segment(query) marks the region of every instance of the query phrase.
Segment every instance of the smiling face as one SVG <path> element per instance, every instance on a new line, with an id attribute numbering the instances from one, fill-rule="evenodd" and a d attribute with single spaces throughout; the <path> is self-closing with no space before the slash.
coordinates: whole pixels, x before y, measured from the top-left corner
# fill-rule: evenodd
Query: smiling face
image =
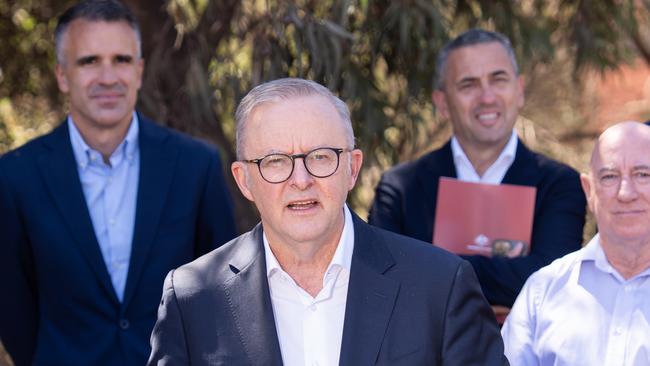
<path id="1" fill-rule="evenodd" d="M 650 240 L 650 127 L 637 123 L 626 122 L 610 128 L 601 135 L 592 157 L 591 172 L 581 176 L 582 184 L 591 210 L 595 215 L 601 237 L 604 242 L 613 243 L 622 243 L 628 240 Z"/>
<path id="2" fill-rule="evenodd" d="M 255 164 L 243 162 L 233 162 L 231 169 L 240 190 L 245 197 L 254 202 L 260 213 L 265 233 L 271 243 L 297 244 L 312 243 L 318 246 L 338 240 L 343 227 L 343 206 L 349 191 L 354 187 L 362 162 L 361 150 L 341 153 L 339 169 L 331 176 L 324 178 L 313 177 L 306 170 L 302 159 L 296 159 L 293 173 L 287 181 L 276 184 L 269 183 L 262 178 Z M 260 158 L 272 153 L 299 154 L 321 147 L 348 148 L 346 134 L 341 118 L 329 100 L 322 96 L 312 95 L 261 104 L 253 110 L 248 119 L 243 147 L 244 159 Z"/>
<path id="3" fill-rule="evenodd" d="M 443 117 L 451 120 L 454 134 L 464 149 L 502 149 L 510 137 L 520 109 L 524 104 L 523 81 L 516 73 L 505 48 L 497 42 L 489 42 L 458 48 L 449 53 L 443 89 L 434 91 L 433 98 L 438 111 Z"/>
<path id="4" fill-rule="evenodd" d="M 56 66 L 56 73 L 59 89 L 69 97 L 71 117 L 80 130 L 85 131 L 112 129 L 121 129 L 125 131 L 131 119 L 137 98 L 137 93 L 141 85 L 143 62 L 138 56 L 138 45 L 136 33 L 125 21 L 106 22 L 77 19 L 70 23 L 63 37 L 63 63 Z"/>

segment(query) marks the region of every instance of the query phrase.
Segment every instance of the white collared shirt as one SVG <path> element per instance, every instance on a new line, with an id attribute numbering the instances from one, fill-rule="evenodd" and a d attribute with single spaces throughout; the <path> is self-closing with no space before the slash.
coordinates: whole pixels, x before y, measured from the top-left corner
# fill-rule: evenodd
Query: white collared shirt
<path id="1" fill-rule="evenodd" d="M 109 158 L 108 164 L 103 161 L 102 154 L 88 146 L 70 116 L 67 121 L 70 138 L 81 184 L 96 238 L 118 299 L 123 301 L 129 269 L 134 231 L 140 167 L 139 138 L 139 123 L 137 114 L 133 111 L 131 122 L 125 137 Z"/>
<path id="2" fill-rule="evenodd" d="M 344 227 L 336 250 L 323 278 L 323 287 L 315 298 L 300 287 L 296 283 L 281 267 L 271 250 L 265 234 L 263 236 L 267 274 L 276 327 L 284 366 L 315 366 L 338 365 L 339 361 L 352 256 L 354 245 L 354 231 L 352 219 L 349 209 L 344 205 Z"/>
<path id="3" fill-rule="evenodd" d="M 508 170 L 514 161 L 518 142 L 518 138 L 514 130 L 513 130 L 510 138 L 500 154 L 493 164 L 480 176 L 476 171 L 454 135 L 451 140 L 451 147 L 458 180 L 479 183 L 500 184 Z"/>
<path id="4" fill-rule="evenodd" d="M 610 263 L 603 251 L 598 233 L 584 248 L 560 258 L 532 275 L 527 281 L 517 299 L 502 329 L 506 355 L 512 365 L 561 366 L 650 366 L 650 268 L 626 280 Z"/>

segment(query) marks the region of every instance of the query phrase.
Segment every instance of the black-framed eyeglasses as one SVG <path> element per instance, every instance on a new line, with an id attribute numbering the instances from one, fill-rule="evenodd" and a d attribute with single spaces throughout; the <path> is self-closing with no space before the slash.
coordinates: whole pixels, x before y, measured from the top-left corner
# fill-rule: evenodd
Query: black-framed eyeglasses
<path id="1" fill-rule="evenodd" d="M 325 178 L 334 174 L 337 170 L 339 166 L 340 156 L 341 152 L 348 152 L 355 149 L 325 147 L 321 147 L 310 151 L 306 153 L 289 155 L 290 154 L 276 153 L 269 154 L 261 158 L 248 160 L 240 160 L 244 162 L 256 164 L 263 179 L 268 182 L 275 184 L 284 182 L 289 179 L 294 170 L 295 164 L 295 159 L 302 159 L 306 170 L 311 175 L 318 178 Z"/>

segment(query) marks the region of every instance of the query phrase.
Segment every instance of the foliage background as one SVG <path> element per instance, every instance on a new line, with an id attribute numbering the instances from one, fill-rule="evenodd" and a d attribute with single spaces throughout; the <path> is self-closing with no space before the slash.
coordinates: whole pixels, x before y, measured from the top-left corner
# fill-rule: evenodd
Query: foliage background
<path id="1" fill-rule="evenodd" d="M 583 170 L 591 140 L 603 127 L 591 122 L 591 104 L 585 101 L 585 76 L 608 71 L 635 60 L 646 71 L 650 63 L 650 0 L 532 0 L 510 1 L 463 0 L 139 0 L 125 0 L 141 22 L 146 70 L 138 104 L 139 111 L 165 124 L 219 145 L 226 168 L 234 158 L 234 109 L 245 93 L 260 82 L 286 76 L 314 79 L 335 91 L 351 107 L 358 143 L 366 155 L 361 180 L 349 198 L 351 206 L 364 217 L 372 199 L 374 186 L 383 170 L 397 163 L 412 159 L 441 144 L 450 134 L 449 124 L 437 118 L 430 99 L 436 52 L 447 41 L 468 28 L 477 26 L 505 33 L 512 41 L 527 82 L 527 102 L 517 127 L 526 144 Z M 74 1 L 65 0 L 0 0 L 0 154 L 56 127 L 66 114 L 65 100 L 58 92 L 52 70 L 55 62 L 52 36 L 57 16 Z M 258 221 L 254 207 L 244 200 L 230 181 L 241 231 Z M 650 107 L 636 112 L 639 118 L 650 118 Z"/>

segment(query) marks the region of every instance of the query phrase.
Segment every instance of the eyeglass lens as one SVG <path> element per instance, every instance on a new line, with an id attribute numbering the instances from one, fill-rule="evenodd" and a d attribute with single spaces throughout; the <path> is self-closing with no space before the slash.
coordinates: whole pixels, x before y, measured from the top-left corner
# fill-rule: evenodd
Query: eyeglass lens
<path id="1" fill-rule="evenodd" d="M 295 154 L 293 159 L 290 155 L 280 154 L 272 154 L 265 157 L 260 161 L 259 167 L 263 178 L 272 183 L 278 183 L 287 180 L 291 175 L 294 170 L 294 158 L 302 158 L 306 170 L 313 176 L 321 178 L 327 177 L 333 174 L 337 170 L 339 161 L 339 155 L 335 150 L 327 148 L 320 148 L 312 151 L 303 156 Z"/>

